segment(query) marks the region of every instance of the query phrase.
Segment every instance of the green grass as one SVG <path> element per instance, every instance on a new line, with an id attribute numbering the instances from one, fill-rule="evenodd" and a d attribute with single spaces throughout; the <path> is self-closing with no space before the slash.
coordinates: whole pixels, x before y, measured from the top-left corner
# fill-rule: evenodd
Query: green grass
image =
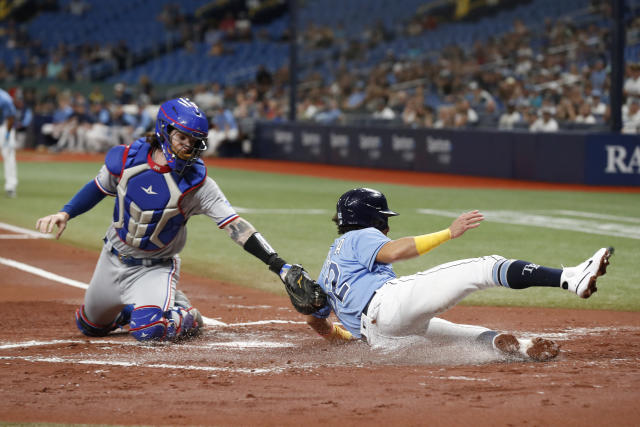
<path id="1" fill-rule="evenodd" d="M 484 211 L 507 210 L 529 212 L 549 210 L 572 210 L 630 218 L 624 223 L 613 221 L 615 228 L 624 225 L 640 228 L 640 195 L 615 193 L 433 188 L 425 188 L 378 183 L 374 180 L 358 182 L 336 179 L 326 179 L 213 168 L 209 168 L 209 175 L 216 180 L 234 206 L 255 209 L 325 209 L 326 214 L 258 213 L 241 214 L 264 235 L 275 249 L 288 261 L 301 263 L 315 277 L 318 273 L 329 245 L 336 236 L 335 226 L 330 220 L 338 196 L 348 189 L 359 186 L 371 186 L 386 193 L 391 208 L 402 214 L 391 220 L 390 238 L 426 233 L 444 228 L 450 224 L 451 218 L 416 213 L 417 209 L 463 210 L 478 209 Z M 638 239 L 590 234 L 572 231 L 485 221 L 480 228 L 467 233 L 463 238 L 448 242 L 424 256 L 395 264 L 394 268 L 399 275 L 411 274 L 445 262 L 468 257 L 496 254 L 556 267 L 578 264 L 601 246 L 615 246 L 616 252 L 607 275 L 600 283 L 598 293 L 587 301 L 556 289 L 533 288 L 517 292 L 503 288 L 476 293 L 465 300 L 466 304 L 536 306 L 626 310 L 640 311 L 640 269 L 636 268 L 640 258 L 640 243 Z M 199 216 L 189 221 L 187 246 L 182 253 L 183 271 L 283 294 L 279 280 L 260 262 L 239 247 L 207 217 Z M 0 211 L 0 221 L 32 229 L 39 217 L 58 211 L 78 189 L 95 176 L 100 163 L 20 163 L 19 168 L 19 198 L 3 199 Z M 101 240 L 111 220 L 113 201 L 109 197 L 89 212 L 72 220 L 61 240 L 66 243 L 97 251 L 101 246 Z"/>

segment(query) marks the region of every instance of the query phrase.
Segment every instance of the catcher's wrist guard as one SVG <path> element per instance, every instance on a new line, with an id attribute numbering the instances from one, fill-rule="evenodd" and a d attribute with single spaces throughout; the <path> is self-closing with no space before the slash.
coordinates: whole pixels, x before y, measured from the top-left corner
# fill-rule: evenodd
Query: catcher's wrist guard
<path id="1" fill-rule="evenodd" d="M 269 269 L 280 276 L 281 276 L 282 280 L 284 280 L 284 276 L 286 273 L 285 271 L 283 276 L 282 271 L 282 270 L 285 265 L 289 265 L 284 260 L 277 256 L 277 254 L 273 254 L 271 258 L 267 263 L 269 265 Z"/>
<path id="2" fill-rule="evenodd" d="M 255 232 L 246 241 L 243 246 L 245 250 L 255 256 L 269 266 L 270 270 L 279 275 L 280 271 L 286 262 L 277 256 L 279 255 L 274 250 L 259 232 Z"/>

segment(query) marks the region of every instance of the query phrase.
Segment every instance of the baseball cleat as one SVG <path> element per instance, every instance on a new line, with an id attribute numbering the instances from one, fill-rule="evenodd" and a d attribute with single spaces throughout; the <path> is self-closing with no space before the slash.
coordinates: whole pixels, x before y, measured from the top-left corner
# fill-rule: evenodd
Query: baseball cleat
<path id="1" fill-rule="evenodd" d="M 559 353 L 560 346 L 553 341 L 537 337 L 532 339 L 518 339 L 512 334 L 502 334 L 496 336 L 493 342 L 494 348 L 503 354 L 512 357 L 522 358 L 537 361 L 547 361 L 556 357 Z"/>
<path id="2" fill-rule="evenodd" d="M 577 266 L 564 268 L 561 277 L 561 284 L 562 288 L 574 292 L 582 298 L 588 298 L 597 291 L 596 282 L 597 278 L 605 274 L 610 258 L 614 251 L 613 247 L 599 249 L 592 257 Z"/>

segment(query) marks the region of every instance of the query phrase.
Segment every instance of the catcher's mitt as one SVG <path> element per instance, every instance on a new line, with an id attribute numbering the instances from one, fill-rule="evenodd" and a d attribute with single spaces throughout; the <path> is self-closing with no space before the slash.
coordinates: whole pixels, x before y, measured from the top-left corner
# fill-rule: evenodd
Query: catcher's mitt
<path id="1" fill-rule="evenodd" d="M 323 307 L 326 303 L 326 295 L 320 285 L 310 278 L 308 274 L 301 265 L 293 264 L 282 279 L 292 304 L 297 311 L 303 314 L 311 314 Z"/>

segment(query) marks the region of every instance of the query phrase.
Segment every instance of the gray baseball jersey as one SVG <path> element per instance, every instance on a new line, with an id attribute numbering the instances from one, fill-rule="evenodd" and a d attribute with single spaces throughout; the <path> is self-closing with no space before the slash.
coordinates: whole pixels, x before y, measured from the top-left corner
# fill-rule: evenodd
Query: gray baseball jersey
<path id="1" fill-rule="evenodd" d="M 180 259 L 178 253 L 184 248 L 187 233 L 186 222 L 193 215 L 205 214 L 217 223 L 220 229 L 239 217 L 214 180 L 206 176 L 203 183 L 184 192 L 177 189 L 176 178 L 171 172 L 158 173 L 150 160 L 150 166 L 128 180 L 123 180 L 127 172 L 127 168 L 118 176 L 106 166 L 102 166 L 94 181 L 101 191 L 116 198 L 116 212 L 123 207 L 123 199 L 134 190 L 133 186 L 140 187 L 146 196 L 162 198 L 160 204 L 169 199 L 158 211 L 158 204 L 150 211 L 141 210 L 136 217 L 132 212 L 145 204 L 141 201 L 124 206 L 130 215 L 126 224 L 118 223 L 118 215 L 114 214 L 114 221 L 107 230 L 105 243 L 85 297 L 84 308 L 87 317 L 98 326 L 109 325 L 126 304 L 133 304 L 137 306 L 154 305 L 166 310 L 177 305 L 188 307 L 191 303 L 180 293 L 176 294 L 180 271 Z M 134 238 L 132 245 L 123 240 L 118 229 L 126 228 L 130 232 L 135 229 L 136 236 L 153 235 L 151 223 L 160 234 L 163 223 L 152 223 L 154 218 L 177 209 L 184 218 L 172 233 L 170 241 L 154 240 L 164 246 L 152 251 L 142 249 Z M 131 257 L 136 259 L 153 260 L 153 264 L 131 265 L 122 262 L 115 252 L 122 257 Z M 167 193 L 178 193 L 180 197 L 165 197 Z"/>

